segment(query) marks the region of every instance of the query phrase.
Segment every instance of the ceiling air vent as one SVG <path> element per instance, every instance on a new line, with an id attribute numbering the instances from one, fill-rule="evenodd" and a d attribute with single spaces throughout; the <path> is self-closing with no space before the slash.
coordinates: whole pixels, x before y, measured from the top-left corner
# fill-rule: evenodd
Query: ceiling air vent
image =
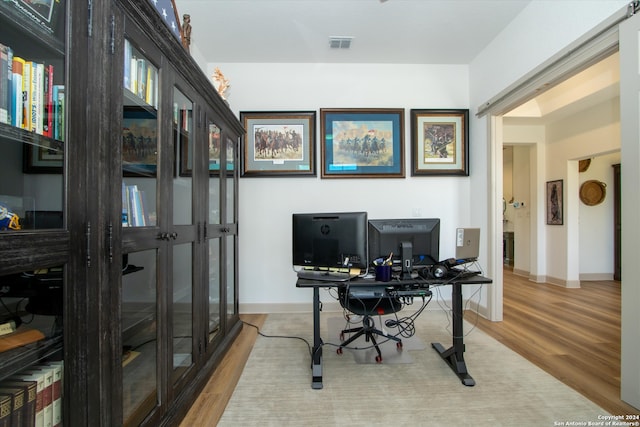
<path id="1" fill-rule="evenodd" d="M 337 37 L 333 36 L 329 38 L 329 40 L 330 48 L 335 49 L 346 49 L 350 48 L 351 43 L 353 39 L 353 37 Z"/>

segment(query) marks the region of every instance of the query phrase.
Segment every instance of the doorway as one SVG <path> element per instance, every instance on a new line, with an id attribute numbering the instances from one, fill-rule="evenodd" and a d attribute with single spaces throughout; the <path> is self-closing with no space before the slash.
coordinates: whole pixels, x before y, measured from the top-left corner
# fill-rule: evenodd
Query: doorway
<path id="1" fill-rule="evenodd" d="M 502 188 L 505 204 L 502 223 L 505 240 L 513 233 L 513 273 L 526 276 L 537 282 L 548 282 L 567 287 L 579 287 L 581 280 L 611 280 L 613 276 L 614 253 L 613 198 L 606 198 L 595 206 L 587 206 L 579 197 L 580 188 L 586 181 L 602 183 L 604 187 L 615 188 L 612 165 L 620 162 L 619 67 L 619 55 L 615 52 L 590 67 L 503 115 L 502 124 L 503 181 Z M 548 225 L 546 215 L 546 181 L 561 180 L 563 190 L 563 221 L 559 225 Z M 594 166 L 580 173 L 578 163 L 587 158 Z"/>

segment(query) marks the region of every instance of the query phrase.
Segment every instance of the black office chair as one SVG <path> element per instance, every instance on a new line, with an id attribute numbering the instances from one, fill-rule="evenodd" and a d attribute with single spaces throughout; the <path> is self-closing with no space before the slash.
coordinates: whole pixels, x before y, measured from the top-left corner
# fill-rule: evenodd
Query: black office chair
<path id="1" fill-rule="evenodd" d="M 357 297 L 351 296 L 346 288 L 339 288 L 338 293 L 338 298 L 342 307 L 349 312 L 358 315 L 362 316 L 362 327 L 345 329 L 341 331 L 340 337 L 341 343 L 337 350 L 337 354 L 342 354 L 344 348 L 361 336 L 364 335 L 367 342 L 371 341 L 377 353 L 375 361 L 379 363 L 382 362 L 382 357 L 381 352 L 375 337 L 380 336 L 395 341 L 398 350 L 402 350 L 402 340 L 396 336 L 390 335 L 375 327 L 374 316 L 380 316 L 395 313 L 401 310 L 403 305 L 399 300 L 386 294 L 382 296 L 370 297 Z M 350 334 L 353 333 L 345 342 L 344 338 L 344 334 Z"/>

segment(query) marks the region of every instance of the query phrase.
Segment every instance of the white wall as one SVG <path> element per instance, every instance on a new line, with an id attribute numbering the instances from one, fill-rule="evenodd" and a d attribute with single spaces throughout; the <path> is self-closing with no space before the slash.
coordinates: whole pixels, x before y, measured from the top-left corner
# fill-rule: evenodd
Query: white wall
<path id="1" fill-rule="evenodd" d="M 469 214 L 470 177 L 410 177 L 410 108 L 469 108 L 468 67 L 459 65 L 300 64 L 209 64 L 209 75 L 217 65 L 232 84 L 228 98 L 229 105 L 238 116 L 241 111 L 316 111 L 319 129 L 319 108 L 405 108 L 405 179 L 320 179 L 320 146 L 317 140 L 316 152 L 318 177 L 290 178 L 240 178 L 240 311 L 277 311 L 301 309 L 310 310 L 311 290 L 294 288 L 296 278 L 291 266 L 291 214 L 295 212 L 367 211 L 370 218 L 399 217 L 437 217 L 441 219 L 441 260 L 454 254 L 455 227 L 475 225 Z"/>
<path id="2" fill-rule="evenodd" d="M 546 131 L 547 148 L 546 159 L 546 181 L 562 179 L 564 183 L 564 226 L 547 226 L 547 261 L 548 267 L 546 274 L 549 280 L 573 286 L 579 286 L 582 248 L 580 227 L 584 226 L 602 229 L 601 223 L 587 223 L 587 219 L 580 216 L 582 202 L 579 201 L 579 186 L 582 178 L 578 172 L 577 160 L 619 151 L 621 145 L 619 115 L 619 99 L 614 99 L 547 126 Z M 592 260 L 594 265 L 600 265 L 600 261 Z"/>
<path id="3" fill-rule="evenodd" d="M 580 227 L 579 231 L 580 239 L 580 266 L 579 271 L 581 280 L 612 280 L 614 271 L 614 199 L 613 195 L 614 187 L 614 171 L 612 165 L 619 164 L 621 160 L 619 151 L 611 154 L 596 157 L 592 159 L 588 170 L 578 175 L 580 184 L 590 180 L 597 180 L 606 184 L 606 196 L 603 202 L 592 207 L 580 202 L 579 209 Z"/>

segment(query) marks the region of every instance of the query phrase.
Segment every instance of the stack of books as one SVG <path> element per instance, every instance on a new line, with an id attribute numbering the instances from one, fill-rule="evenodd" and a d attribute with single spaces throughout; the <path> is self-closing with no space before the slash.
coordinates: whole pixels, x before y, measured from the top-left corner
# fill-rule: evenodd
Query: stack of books
<path id="1" fill-rule="evenodd" d="M 64 125 L 65 91 L 64 85 L 54 85 L 54 68 L 53 64 L 47 64 L 15 56 L 12 47 L 0 43 L 0 122 L 20 128 L 48 137 L 64 141 Z"/>
<path id="2" fill-rule="evenodd" d="M 63 371 L 64 367 L 62 361 L 52 361 L 43 364 L 34 366 L 0 382 L 0 426 L 16 426 L 57 427 L 62 426 L 62 409 Z"/>

